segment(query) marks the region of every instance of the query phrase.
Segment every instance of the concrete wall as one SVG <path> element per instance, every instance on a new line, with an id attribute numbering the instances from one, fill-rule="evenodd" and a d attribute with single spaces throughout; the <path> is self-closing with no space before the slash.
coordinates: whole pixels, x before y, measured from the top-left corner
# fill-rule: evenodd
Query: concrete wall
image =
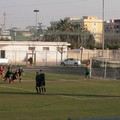
<path id="1" fill-rule="evenodd" d="M 67 46 L 70 45 L 66 42 L 42 42 L 36 41 L 38 42 L 26 41 L 27 42 L 23 41 L 24 42 L 16 41 L 4 41 L 6 42 L 1 41 L 0 44 L 0 51 L 3 50 L 5 51 L 5 58 L 9 59 L 9 63 L 14 64 L 26 64 L 27 59 L 30 57 L 35 55 L 35 58 L 36 64 L 41 65 L 47 65 L 48 62 L 57 62 L 61 60 L 61 55 L 59 51 L 57 49 L 58 47 L 62 47 L 63 49 L 63 56 L 62 56 L 64 60 L 67 56 Z M 29 49 L 31 48 L 34 48 L 34 50 Z M 1 52 L 0 55 L 1 57 Z M 46 48 L 48 49 L 45 49 Z"/>
<path id="2" fill-rule="evenodd" d="M 69 49 L 68 54 L 69 59 L 70 57 L 80 59 L 81 61 L 81 53 L 82 55 L 82 60 L 87 60 L 91 58 L 100 57 L 102 57 L 102 54 L 104 58 L 108 58 L 108 60 L 115 61 L 120 61 L 120 50 L 110 50 L 108 49 L 104 50 L 104 52 L 101 50 L 93 49 L 95 50 L 90 50 L 84 49 L 82 53 L 80 49 L 76 49 L 78 50 L 70 50 Z"/>

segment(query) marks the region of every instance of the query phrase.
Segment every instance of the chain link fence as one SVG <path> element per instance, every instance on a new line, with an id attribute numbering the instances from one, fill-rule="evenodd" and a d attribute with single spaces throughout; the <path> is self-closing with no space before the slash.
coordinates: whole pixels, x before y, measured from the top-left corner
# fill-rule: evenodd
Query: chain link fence
<path id="1" fill-rule="evenodd" d="M 40 51 L 32 51 L 16 50 L 7 50 L 3 53 L 5 54 L 0 56 L 3 56 L 0 58 L 7 58 L 9 60 L 9 64 L 18 65 L 28 65 L 29 67 L 29 63 L 28 60 L 31 56 L 33 59 L 33 66 L 58 66 L 60 61 L 61 61 L 61 57 L 63 59 L 67 58 L 67 52 L 65 51 L 64 50 L 62 54 L 58 51 L 46 51 L 48 50 Z"/>
<path id="2" fill-rule="evenodd" d="M 60 61 L 61 61 L 61 57 L 62 59 L 69 58 L 73 58 L 80 59 L 82 63 L 87 60 L 91 58 L 100 58 L 102 55 L 102 53 L 104 57 L 101 57 L 105 59 L 112 62 L 107 63 L 107 66 L 112 67 L 120 67 L 120 50 L 106 50 L 103 52 L 104 51 L 93 49 L 95 50 L 85 50 L 85 49 L 82 51 L 79 49 L 76 50 L 73 50 L 63 51 L 63 53 L 61 53 L 58 51 L 51 51 L 47 50 L 41 51 L 32 51 L 16 50 L 8 50 L 4 51 L 4 56 L 2 53 L 0 54 L 1 58 L 7 58 L 9 59 L 9 63 L 17 65 L 17 64 L 21 64 L 24 65 L 29 64 L 27 60 L 28 60 L 29 57 L 34 57 L 33 59 L 34 65 L 39 66 L 58 66 Z"/>

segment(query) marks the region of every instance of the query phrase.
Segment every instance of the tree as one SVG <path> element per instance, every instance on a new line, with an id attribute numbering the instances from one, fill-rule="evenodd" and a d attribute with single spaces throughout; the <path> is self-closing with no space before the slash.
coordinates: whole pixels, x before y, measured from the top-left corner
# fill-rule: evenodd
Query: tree
<path id="1" fill-rule="evenodd" d="M 93 35 L 91 35 L 93 34 L 89 35 L 89 37 L 87 41 L 86 47 L 90 49 L 94 49 L 96 47 L 95 44 L 95 39 Z"/>
<path id="2" fill-rule="evenodd" d="M 120 34 L 118 33 L 108 32 L 110 33 L 105 33 L 105 48 L 113 49 L 117 49 L 120 48 Z"/>
<path id="3" fill-rule="evenodd" d="M 60 37 L 61 41 L 69 42 L 69 39 L 68 41 L 69 37 L 69 32 L 73 29 L 71 27 L 71 23 L 66 19 L 62 20 L 61 18 L 60 21 L 57 25 L 57 27 L 56 27 L 60 34 Z"/>
<path id="4" fill-rule="evenodd" d="M 82 21 L 74 22 L 70 21 L 67 19 L 60 19 L 60 21 L 56 24 L 49 27 L 48 28 L 45 34 L 45 36 L 44 36 L 46 41 L 58 41 L 67 42 L 71 43 L 71 47 L 74 48 L 79 48 L 80 46 L 84 46 L 85 48 L 86 44 L 89 44 L 89 39 L 91 43 L 92 42 L 93 45 L 93 41 L 91 41 L 91 38 L 89 36 L 91 35 L 89 31 L 86 28 L 83 23 L 80 22 Z"/>
<path id="5" fill-rule="evenodd" d="M 64 44 L 61 46 L 58 45 L 57 49 L 58 51 L 61 55 L 61 60 L 62 62 L 64 50 L 65 48 Z"/>

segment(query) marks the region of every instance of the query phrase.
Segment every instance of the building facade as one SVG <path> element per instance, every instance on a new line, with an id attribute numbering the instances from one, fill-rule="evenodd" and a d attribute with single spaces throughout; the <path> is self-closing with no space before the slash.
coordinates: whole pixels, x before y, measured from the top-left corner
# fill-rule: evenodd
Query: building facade
<path id="1" fill-rule="evenodd" d="M 83 16 L 83 20 L 82 18 L 83 22 L 84 25 L 86 29 L 87 28 L 88 31 L 90 31 L 90 34 L 91 32 L 94 37 L 96 46 L 98 44 L 102 44 L 102 31 L 103 27 L 102 29 L 103 24 L 102 20 L 99 19 L 95 16 Z"/>
<path id="2" fill-rule="evenodd" d="M 19 65 L 23 64 L 24 65 L 29 64 L 28 61 L 28 60 L 31 56 L 33 59 L 33 64 L 36 65 L 47 65 L 48 62 L 51 63 L 51 64 L 56 62 L 57 64 L 60 60 L 61 62 L 61 58 L 63 59 L 67 58 L 67 51 L 69 44 L 66 42 L 45 42 L 33 41 L 35 42 L 29 41 L 1 41 L 0 44 L 0 58 L 6 58 L 8 59 L 10 64 L 14 64 Z M 61 50 L 63 51 L 58 51 Z"/>
<path id="3" fill-rule="evenodd" d="M 116 19 L 114 20 L 106 21 L 104 24 L 104 29 L 106 33 L 120 33 L 120 19 Z"/>
<path id="4" fill-rule="evenodd" d="M 104 26 L 105 40 L 106 44 L 112 43 L 110 44 L 120 46 L 120 19 L 114 19 L 116 20 L 112 20 L 104 22 Z"/>
<path id="5" fill-rule="evenodd" d="M 102 44 L 102 32 L 103 26 L 102 28 L 103 24 L 103 22 L 100 18 L 99 20 L 96 16 L 83 16 L 83 18 L 74 18 L 68 17 L 64 18 L 67 19 L 71 24 L 76 25 L 82 25 L 85 30 L 84 29 L 80 31 L 79 30 L 76 34 L 80 34 L 78 32 L 80 32 L 81 38 L 82 36 L 81 41 L 83 43 L 80 43 L 84 46 L 89 38 L 89 34 L 90 32 L 93 36 L 95 40 L 95 45 Z M 55 27 L 59 22 L 60 21 L 52 21 L 50 22 L 51 26 Z"/>

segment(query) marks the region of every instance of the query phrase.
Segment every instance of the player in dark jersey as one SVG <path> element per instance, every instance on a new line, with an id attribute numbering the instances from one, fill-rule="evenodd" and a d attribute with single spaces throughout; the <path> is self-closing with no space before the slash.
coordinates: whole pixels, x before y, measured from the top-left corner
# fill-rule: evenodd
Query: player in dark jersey
<path id="1" fill-rule="evenodd" d="M 40 69 L 40 77 L 41 85 L 41 89 L 43 94 L 46 94 L 46 85 L 45 78 L 45 74 L 42 69 L 41 71 Z"/>

